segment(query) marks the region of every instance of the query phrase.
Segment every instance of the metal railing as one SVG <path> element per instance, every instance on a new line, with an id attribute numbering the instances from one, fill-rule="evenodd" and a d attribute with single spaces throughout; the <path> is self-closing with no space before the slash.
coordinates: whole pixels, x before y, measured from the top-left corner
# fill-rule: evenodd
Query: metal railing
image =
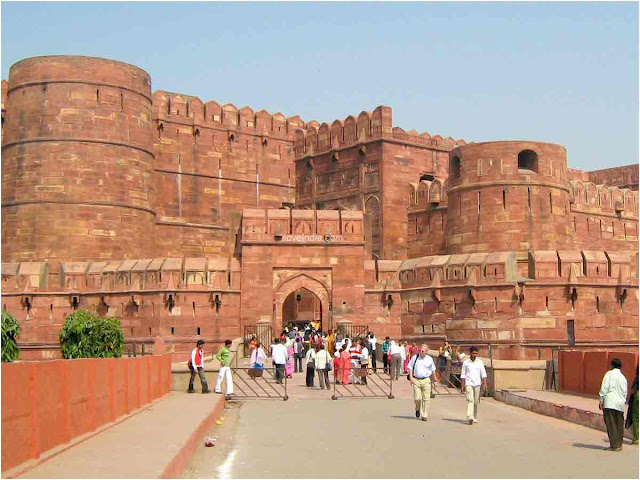
<path id="1" fill-rule="evenodd" d="M 232 377 L 234 385 L 234 392 L 231 396 L 231 399 L 281 399 L 284 401 L 288 400 L 287 385 L 287 379 L 285 374 L 280 384 L 277 380 L 276 374 L 273 367 L 265 367 L 261 369 L 246 367 L 231 367 Z"/>
<path id="2" fill-rule="evenodd" d="M 263 344 L 266 349 L 273 343 L 273 333 L 271 324 L 258 324 L 256 325 L 248 325 L 244 327 L 244 357 L 248 356 L 249 352 L 249 343 L 252 337 L 255 337 L 256 341 Z"/>
<path id="3" fill-rule="evenodd" d="M 341 334 L 343 338 L 347 337 L 353 340 L 362 339 L 366 337 L 368 331 L 368 325 L 359 325 L 343 324 L 339 324 L 336 330 L 336 334 Z"/>
<path id="4" fill-rule="evenodd" d="M 374 369 L 370 367 L 362 367 L 348 368 L 338 367 L 333 373 L 334 386 L 332 398 L 334 400 L 341 398 L 386 398 L 393 399 L 393 381 L 391 375 L 382 371 L 382 369 Z"/>

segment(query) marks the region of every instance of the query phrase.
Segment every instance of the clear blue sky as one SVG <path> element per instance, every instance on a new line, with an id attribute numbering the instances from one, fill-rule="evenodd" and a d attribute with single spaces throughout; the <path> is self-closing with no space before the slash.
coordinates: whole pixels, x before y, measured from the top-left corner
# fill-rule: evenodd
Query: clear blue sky
<path id="1" fill-rule="evenodd" d="M 195 95 L 204 101 L 210 100 L 299 116 L 305 120 L 330 121 L 384 104 L 393 107 L 393 125 L 477 142 L 506 139 L 528 139 L 562 144 L 567 147 L 570 167 L 588 170 L 638 163 L 638 3 L 233 3 L 2 3 L 2 78 L 7 78 L 10 66 L 23 58 L 40 55 L 75 54 L 112 58 L 140 66 L 152 75 L 153 88 Z"/>

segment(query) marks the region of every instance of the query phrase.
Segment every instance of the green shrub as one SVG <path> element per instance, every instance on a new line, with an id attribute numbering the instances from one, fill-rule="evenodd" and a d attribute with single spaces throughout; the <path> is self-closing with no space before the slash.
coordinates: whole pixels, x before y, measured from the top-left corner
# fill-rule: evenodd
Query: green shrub
<path id="1" fill-rule="evenodd" d="M 63 358 L 67 359 L 78 358 L 116 358 L 122 356 L 124 336 L 118 319 L 97 317 L 92 312 L 85 310 L 79 310 L 67 316 L 59 337 Z"/>
<path id="2" fill-rule="evenodd" d="M 21 328 L 16 319 L 10 314 L 4 311 L 2 311 L 1 321 L 2 325 L 1 350 L 1 362 L 11 362 L 19 358 L 19 349 L 16 340 L 19 335 Z"/>

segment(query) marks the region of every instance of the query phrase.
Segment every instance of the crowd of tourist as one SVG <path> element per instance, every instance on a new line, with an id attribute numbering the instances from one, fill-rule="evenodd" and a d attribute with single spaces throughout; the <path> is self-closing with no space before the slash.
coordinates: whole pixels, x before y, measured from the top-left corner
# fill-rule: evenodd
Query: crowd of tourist
<path id="1" fill-rule="evenodd" d="M 334 371 L 333 380 L 336 385 L 367 385 L 367 376 L 377 372 L 376 358 L 378 341 L 371 331 L 366 336 L 352 339 L 339 332 L 323 332 L 310 322 L 300 328 L 289 324 L 269 347 L 275 381 L 280 384 L 295 373 L 302 372 L 306 362 L 306 387 L 314 388 L 317 373 L 320 390 L 329 389 L 331 385 L 329 372 Z M 460 388 L 466 399 L 466 415 L 469 426 L 478 422 L 478 410 L 481 394 L 487 390 L 487 373 L 483 362 L 477 357 L 478 347 L 471 347 L 469 357 L 445 341 L 438 351 L 437 364 L 429 354 L 427 345 L 392 340 L 387 336 L 380 347 L 383 364 L 383 372 L 396 381 L 405 373 L 413 388 L 416 418 L 427 421 L 433 384 L 438 381 L 446 386 Z M 609 451 L 621 451 L 624 427 L 633 429 L 633 444 L 638 444 L 638 372 L 632 384 L 626 422 L 624 420 L 624 409 L 627 398 L 627 380 L 621 372 L 622 362 L 615 357 L 602 382 L 599 407 L 603 412 L 610 443 Z M 203 366 L 203 341 L 199 340 L 188 363 L 191 373 L 188 392 L 193 394 L 195 377 L 199 375 L 203 393 L 209 393 Z M 220 393 L 221 382 L 225 378 L 228 398 L 233 392 L 233 382 L 231 374 L 229 355 L 232 340 L 227 340 L 216 356 L 221 365 L 215 388 L 215 393 Z M 249 341 L 250 351 L 250 364 L 252 369 L 263 369 L 267 360 L 267 355 L 261 343 L 254 338 Z"/>

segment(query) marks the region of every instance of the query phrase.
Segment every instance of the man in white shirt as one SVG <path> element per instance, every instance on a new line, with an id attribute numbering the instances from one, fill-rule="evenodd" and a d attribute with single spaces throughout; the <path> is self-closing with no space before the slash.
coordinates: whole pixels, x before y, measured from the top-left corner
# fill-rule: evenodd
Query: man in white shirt
<path id="1" fill-rule="evenodd" d="M 469 425 L 477 422 L 478 408 L 481 390 L 487 390 L 486 380 L 487 376 L 485 367 L 482 361 L 477 358 L 478 347 L 471 347 L 470 352 L 470 358 L 463 362 L 461 373 L 461 392 L 465 394 L 467 403 L 467 418 Z"/>
<path id="2" fill-rule="evenodd" d="M 369 351 L 364 340 L 361 340 L 360 344 L 361 348 L 360 357 L 360 367 L 366 369 L 368 368 L 369 362 Z M 366 375 L 360 378 L 363 385 L 367 385 L 367 379 Z M 368 370 L 366 373 L 368 374 Z"/>
<path id="3" fill-rule="evenodd" d="M 413 387 L 416 417 L 423 421 L 427 421 L 431 396 L 432 381 L 435 381 L 434 374 L 436 370 L 435 364 L 432 358 L 428 355 L 428 346 L 422 343 L 419 355 L 412 356 L 408 366 L 410 381 Z"/>
<path id="4" fill-rule="evenodd" d="M 390 363 L 390 371 L 392 379 L 398 380 L 400 374 L 403 366 L 402 361 L 402 353 L 403 349 L 392 340 L 389 349 L 389 356 L 391 356 Z"/>
<path id="5" fill-rule="evenodd" d="M 274 345 L 272 351 L 272 359 L 276 372 L 276 383 L 281 384 L 283 380 L 285 371 L 285 365 L 288 359 L 287 348 L 281 343 L 279 338 L 274 338 Z"/>
<path id="6" fill-rule="evenodd" d="M 320 390 L 326 389 L 328 390 L 330 389 L 329 372 L 330 365 L 332 361 L 331 357 L 322 344 L 319 344 L 315 359 L 315 367 L 319 378 Z"/>
<path id="7" fill-rule="evenodd" d="M 370 354 L 371 360 L 371 366 L 374 372 L 378 371 L 377 370 L 376 365 L 376 350 L 377 340 L 373 332 L 369 332 L 367 337 L 368 349 Z"/>
<path id="8" fill-rule="evenodd" d="M 624 410 L 627 393 L 627 381 L 621 371 L 622 363 L 619 359 L 615 358 L 611 362 L 611 369 L 604 375 L 599 394 L 600 400 L 599 405 L 599 409 L 603 411 L 604 420 L 609 438 L 610 442 L 610 447 L 606 450 L 613 451 L 622 451 L 624 428 Z"/>

